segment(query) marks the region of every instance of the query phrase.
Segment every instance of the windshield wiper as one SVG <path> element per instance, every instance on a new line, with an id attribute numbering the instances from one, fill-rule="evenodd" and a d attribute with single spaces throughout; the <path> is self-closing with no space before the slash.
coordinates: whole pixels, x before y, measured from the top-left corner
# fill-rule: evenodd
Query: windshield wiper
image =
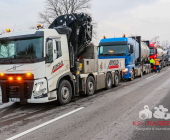
<path id="1" fill-rule="evenodd" d="M 115 56 L 115 54 L 101 54 L 101 56 Z"/>
<path id="2" fill-rule="evenodd" d="M 118 54 L 114 54 L 120 56 L 126 55 L 126 53 L 122 53 Z"/>

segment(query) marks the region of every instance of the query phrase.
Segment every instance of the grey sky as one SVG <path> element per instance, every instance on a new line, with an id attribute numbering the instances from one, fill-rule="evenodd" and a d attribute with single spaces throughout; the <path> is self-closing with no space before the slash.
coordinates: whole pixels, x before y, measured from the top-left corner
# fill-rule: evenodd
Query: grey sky
<path id="1" fill-rule="evenodd" d="M 133 35 L 141 35 L 143 39 L 150 39 L 156 36 L 160 36 L 160 40 L 169 40 L 170 36 L 169 31 L 170 20 L 169 16 L 170 8 L 169 10 L 170 4 L 170 0 L 93 0 L 91 12 L 92 12 L 93 18 L 98 24 L 97 33 L 98 31 L 98 39 L 94 40 L 96 45 L 105 34 L 107 38 L 108 37 L 121 37 L 124 33 L 128 36 Z M 38 18 L 38 12 L 43 10 L 44 6 L 44 0 L 0 0 L 0 31 L 3 29 L 9 28 L 13 29 L 16 23 L 15 31 L 20 30 L 18 29 L 24 30 L 28 29 L 31 24 L 36 26 Z"/>

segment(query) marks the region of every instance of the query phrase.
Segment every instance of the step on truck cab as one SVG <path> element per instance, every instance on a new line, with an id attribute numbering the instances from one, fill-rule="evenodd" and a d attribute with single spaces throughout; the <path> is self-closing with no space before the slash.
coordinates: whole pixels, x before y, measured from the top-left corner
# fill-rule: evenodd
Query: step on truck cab
<path id="1" fill-rule="evenodd" d="M 149 74 L 151 71 L 150 60 L 149 45 L 148 47 L 149 43 L 148 41 L 142 42 L 140 36 L 136 37 L 132 37 L 126 38 L 125 36 L 121 38 L 105 38 L 100 41 L 99 50 L 100 50 L 99 57 L 100 58 L 106 57 L 109 58 L 124 58 L 125 60 L 125 68 L 123 71 L 123 78 L 126 79 L 134 80 L 135 77 L 144 75 L 142 74 L 144 73 Z"/>
<path id="2" fill-rule="evenodd" d="M 96 90 L 104 88 L 110 89 L 114 83 L 115 87 L 118 85 L 121 71 L 125 68 L 124 59 L 118 59 L 98 58 L 98 47 L 97 47 L 90 43 L 92 35 L 91 17 L 86 14 L 82 13 L 80 14 L 73 14 L 60 16 L 52 23 L 48 29 L 41 29 L 39 26 L 37 30 L 33 30 L 7 33 L 0 35 L 0 84 L 1 88 L 2 102 L 6 103 L 10 101 L 19 102 L 22 104 L 31 103 L 44 103 L 57 100 L 62 105 L 70 102 L 73 97 L 79 96 L 79 94 L 93 95 Z"/>

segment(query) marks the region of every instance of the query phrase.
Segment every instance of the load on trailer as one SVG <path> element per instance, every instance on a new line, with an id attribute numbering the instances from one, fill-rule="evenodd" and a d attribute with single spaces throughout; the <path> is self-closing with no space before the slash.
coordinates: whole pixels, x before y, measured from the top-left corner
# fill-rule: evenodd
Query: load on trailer
<path id="1" fill-rule="evenodd" d="M 121 71 L 125 68 L 125 58 L 119 58 L 121 59 L 103 57 L 102 59 L 98 57 L 98 48 L 92 44 L 89 45 L 92 39 L 92 32 L 91 17 L 86 14 L 82 13 L 80 14 L 73 14 L 60 16 L 52 23 L 48 29 L 41 29 L 40 27 L 36 30 L 16 32 L 11 32 L 6 34 L 0 35 L 0 80 L 2 95 L 2 102 L 4 103 L 9 102 L 9 100 L 21 102 L 21 104 L 32 103 L 43 103 L 58 100 L 60 104 L 66 104 L 70 102 L 71 98 L 79 95 L 80 94 L 93 95 L 96 90 L 104 88 L 109 89 L 113 85 L 117 86 L 121 75 Z"/>
<path id="2" fill-rule="evenodd" d="M 126 79 L 135 80 L 133 79 L 137 76 L 142 76 L 144 71 L 147 74 L 151 72 L 150 61 L 149 45 L 149 41 L 142 42 L 140 36 L 136 36 L 138 37 L 125 38 L 127 37 L 117 38 L 111 38 L 103 39 L 100 41 L 99 48 L 99 58 L 107 57 L 108 58 L 124 58 L 125 60 L 125 68 L 123 71 L 123 78 Z"/>

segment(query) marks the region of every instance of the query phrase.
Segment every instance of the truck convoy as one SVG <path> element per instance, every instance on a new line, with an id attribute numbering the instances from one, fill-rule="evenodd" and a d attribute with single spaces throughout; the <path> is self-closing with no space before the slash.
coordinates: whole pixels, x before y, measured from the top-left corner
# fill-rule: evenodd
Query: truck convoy
<path id="1" fill-rule="evenodd" d="M 104 45 L 100 46 L 99 53 L 97 47 L 90 43 L 92 39 L 92 32 L 91 17 L 86 14 L 82 13 L 78 14 L 63 15 L 55 19 L 48 29 L 41 29 L 41 26 L 36 30 L 13 32 L 0 35 L 0 82 L 2 94 L 2 102 L 5 103 L 10 101 L 8 100 L 18 101 L 22 104 L 31 103 L 43 103 L 57 100 L 62 105 L 70 102 L 72 97 L 76 97 L 80 94 L 93 95 L 95 91 L 103 88 L 110 89 L 113 85 L 118 86 L 122 70 L 125 69 L 125 57 L 109 57 L 111 52 L 106 53 L 105 47 L 108 50 Z M 127 51 L 124 47 L 126 41 L 127 49 L 129 46 L 131 52 L 134 48 L 135 44 L 140 45 L 133 39 L 131 39 L 131 43 L 124 37 L 122 51 Z M 131 54 L 126 57 L 126 64 L 135 60 L 136 59 L 131 60 L 134 55 L 132 51 Z M 124 55 L 124 52 L 120 52 L 119 56 Z M 130 70 L 133 76 L 133 69 L 129 69 Z M 101 51 L 103 51 L 103 55 Z M 136 70 L 135 65 L 134 68 Z"/>
<path id="2" fill-rule="evenodd" d="M 126 38 L 124 34 L 124 37 L 120 38 L 109 38 L 107 39 L 105 38 L 100 41 L 99 48 L 99 59 L 108 58 L 109 59 L 118 58 L 116 59 L 124 58 L 125 60 L 125 68 L 123 71 L 123 78 L 126 79 L 134 80 L 135 77 L 140 76 L 142 77 L 144 72 L 145 73 L 147 74 L 151 72 L 149 46 L 149 41 L 142 42 L 140 36 Z"/>

